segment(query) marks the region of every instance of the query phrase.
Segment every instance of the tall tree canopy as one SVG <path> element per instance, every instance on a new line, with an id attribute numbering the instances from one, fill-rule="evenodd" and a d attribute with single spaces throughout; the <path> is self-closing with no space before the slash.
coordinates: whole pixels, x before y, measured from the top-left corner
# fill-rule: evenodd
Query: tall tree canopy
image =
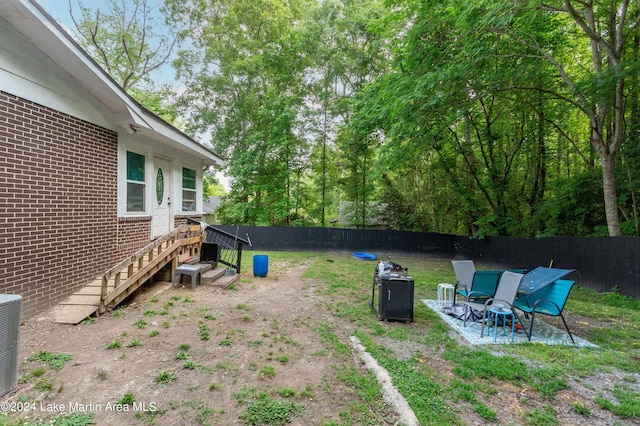
<path id="1" fill-rule="evenodd" d="M 640 186 L 640 105 L 638 67 L 640 63 L 639 3 L 628 0 L 479 0 L 471 2 L 420 0 L 219 0 L 193 1 L 165 0 L 163 11 L 171 28 L 182 28 L 183 49 L 174 63 L 182 96 L 178 105 L 162 105 L 175 120 L 179 115 L 190 133 L 210 139 L 215 150 L 227 158 L 231 188 L 219 216 L 228 223 L 325 226 L 337 220 L 339 202 L 348 201 L 353 212 L 349 226 L 370 226 L 374 214 L 378 224 L 399 229 L 481 235 L 638 235 L 640 224 L 636 194 Z M 84 10 L 83 33 L 93 55 L 104 60 L 106 68 L 130 87 L 144 80 L 155 59 L 162 60 L 172 43 L 159 50 L 150 47 L 147 23 L 128 21 L 115 12 L 94 15 Z M 146 93 L 150 103 L 165 97 Z M 130 3 L 146 11 L 145 0 Z"/>
<path id="2" fill-rule="evenodd" d="M 569 1 L 545 2 L 481 1 L 462 3 L 450 1 L 399 1 L 393 3 L 399 19 L 406 23 L 406 35 L 396 41 L 393 70 L 370 87 L 350 125 L 359 127 L 369 119 L 369 132 L 380 129 L 393 156 L 408 147 L 411 152 L 435 154 L 436 165 L 446 177 L 444 184 L 455 196 L 454 206 L 445 201 L 438 207 L 441 212 L 460 211 L 462 224 L 448 223 L 459 232 L 467 229 L 489 233 L 525 235 L 566 232 L 558 227 L 562 210 L 560 193 L 551 191 L 547 183 L 551 177 L 559 189 L 585 173 L 601 177 L 601 185 L 589 185 L 601 192 L 601 201 L 594 206 L 603 206 L 609 235 L 620 235 L 618 215 L 619 205 L 615 173 L 617 155 L 627 137 L 624 118 L 630 115 L 624 100 L 636 90 L 624 84 L 635 74 L 637 51 L 630 44 L 637 39 L 638 4 L 630 1 Z M 592 204 L 579 206 L 591 215 L 601 216 Z M 388 185 L 393 189 L 401 186 L 389 176 Z M 420 183 L 419 169 L 411 167 Z M 583 217 L 574 219 L 583 222 L 592 218 Z M 541 217 L 551 212 L 557 217 Z M 402 196 L 406 191 L 390 192 Z M 591 234 L 602 232 L 592 228 Z"/>
<path id="3" fill-rule="evenodd" d="M 68 0 L 69 10 L 80 43 L 103 68 L 127 91 L 141 83 L 150 83 L 149 75 L 168 62 L 178 38 L 177 34 L 173 34 L 172 27 L 165 26 L 161 15 L 162 11 L 158 10 L 159 16 L 154 15 L 154 8 L 150 6 L 146 0 L 108 0 L 107 10 L 93 9 L 86 6 L 79 0 L 75 4 L 80 14 L 75 13 L 73 1 Z"/>

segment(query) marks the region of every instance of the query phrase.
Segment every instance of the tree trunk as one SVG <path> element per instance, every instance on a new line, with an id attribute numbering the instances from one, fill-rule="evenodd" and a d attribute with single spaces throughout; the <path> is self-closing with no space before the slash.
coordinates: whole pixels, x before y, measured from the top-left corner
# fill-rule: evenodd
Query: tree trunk
<path id="1" fill-rule="evenodd" d="M 601 155 L 603 191 L 605 210 L 609 234 L 609 236 L 620 236 L 621 234 L 618 211 L 618 206 L 616 186 L 615 176 L 614 172 L 615 168 L 616 153 L 614 152 L 607 155 Z"/>

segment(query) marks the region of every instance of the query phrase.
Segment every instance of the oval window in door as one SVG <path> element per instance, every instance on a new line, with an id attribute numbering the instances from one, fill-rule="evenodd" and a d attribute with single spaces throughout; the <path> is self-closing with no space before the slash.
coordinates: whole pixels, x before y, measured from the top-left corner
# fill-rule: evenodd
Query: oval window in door
<path id="1" fill-rule="evenodd" d="M 163 200 L 164 196 L 164 181 L 163 172 L 161 168 L 158 168 L 156 179 L 156 193 L 158 205 L 162 205 Z"/>

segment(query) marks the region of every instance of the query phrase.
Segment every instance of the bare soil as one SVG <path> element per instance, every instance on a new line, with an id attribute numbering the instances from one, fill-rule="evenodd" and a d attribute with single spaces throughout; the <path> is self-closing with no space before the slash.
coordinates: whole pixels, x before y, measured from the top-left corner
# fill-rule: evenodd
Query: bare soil
<path id="1" fill-rule="evenodd" d="M 143 287 L 123 308 L 97 318 L 93 323 L 71 326 L 52 323 L 46 312 L 25 322 L 20 330 L 20 385 L 3 398 L 3 402 L 36 401 L 29 412 L 12 412 L 11 417 L 47 419 L 74 409 L 95 412 L 94 423 L 101 425 L 142 424 L 173 425 L 211 424 L 216 425 L 241 425 L 250 400 L 262 392 L 277 400 L 285 400 L 278 392 L 287 389 L 296 393 L 290 399 L 301 405 L 304 411 L 293 416 L 290 425 L 362 424 L 357 416 L 345 417 L 344 412 L 354 413 L 354 403 L 362 403 L 355 390 L 338 376 L 347 368 L 354 367 L 364 372 L 365 368 L 354 349 L 349 357 L 334 353 L 335 344 L 324 342 L 319 329 L 329 327 L 344 345 L 349 345 L 349 334 L 355 324 L 331 314 L 332 298 L 324 293 L 324 285 L 301 277 L 309 264 L 292 265 L 282 262 L 271 264 L 268 278 L 254 278 L 250 272 L 243 272 L 231 291 L 209 286 L 171 288 L 168 282 Z M 576 383 L 574 389 L 562 392 L 554 403 L 562 425 L 638 424 L 619 420 L 592 402 L 598 386 Z M 487 404 L 498 413 L 499 424 L 523 424 L 523 413 L 533 407 L 543 407 L 549 404 L 532 390 L 516 388 L 513 384 L 494 382 L 497 392 Z M 416 343 L 379 339 L 380 343 L 388 345 L 399 358 L 415 357 L 438 372 L 444 382 L 453 378 L 452 367 L 435 349 Z M 29 376 L 42 365 L 27 358 L 42 351 L 71 354 L 72 358 L 60 371 L 45 367 L 46 373 L 38 378 Z M 370 425 L 393 425 L 399 417 L 389 403 L 366 404 Z M 470 407 L 457 403 L 461 422 L 471 425 L 485 424 Z M 570 406 L 577 401 L 591 410 L 591 417 L 579 416 Z M 128 393 L 135 397 L 136 405 L 122 406 L 117 404 Z M 156 383 L 162 373 L 174 375 L 175 379 L 169 384 Z M 420 319 L 413 323 L 390 326 L 421 327 Z M 120 342 L 120 348 L 106 349 L 115 342 Z M 600 377 L 604 382 L 612 377 Z"/>

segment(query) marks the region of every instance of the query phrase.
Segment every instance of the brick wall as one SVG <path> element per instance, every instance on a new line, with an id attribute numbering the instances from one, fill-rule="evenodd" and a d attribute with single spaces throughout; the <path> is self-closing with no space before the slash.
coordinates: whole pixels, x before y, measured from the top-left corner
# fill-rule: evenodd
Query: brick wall
<path id="1" fill-rule="evenodd" d="M 123 253 L 125 256 L 136 251 L 149 243 L 149 237 L 151 234 L 151 217 L 142 217 L 140 218 L 134 217 L 128 218 L 119 218 L 118 222 L 117 239 L 117 249 L 119 253 Z"/>
<path id="2" fill-rule="evenodd" d="M 0 293 L 19 294 L 23 296 L 23 316 L 28 318 L 55 304 L 121 260 L 120 250 L 131 252 L 148 242 L 150 220 L 118 222 L 117 214 L 117 133 L 0 91 Z"/>
<path id="3" fill-rule="evenodd" d="M 182 225 L 188 224 L 188 220 L 191 219 L 198 221 L 202 221 L 202 216 L 200 215 L 191 215 L 185 216 L 179 215 L 175 215 L 174 218 L 174 227 L 178 228 L 181 224 Z"/>

